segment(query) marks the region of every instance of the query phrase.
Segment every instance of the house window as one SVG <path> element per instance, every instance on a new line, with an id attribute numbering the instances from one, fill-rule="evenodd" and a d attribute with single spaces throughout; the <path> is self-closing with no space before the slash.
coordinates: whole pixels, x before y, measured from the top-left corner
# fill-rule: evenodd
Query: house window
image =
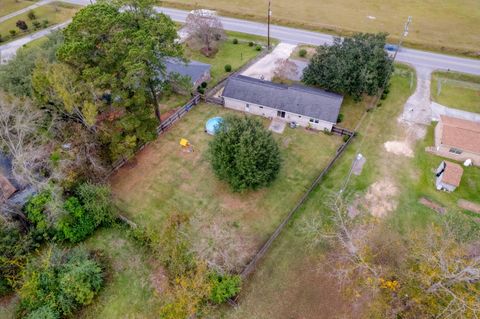
<path id="1" fill-rule="evenodd" d="M 277 117 L 285 118 L 286 113 L 283 111 L 277 111 Z"/>
<path id="2" fill-rule="evenodd" d="M 248 107 L 250 106 L 247 102 L 246 107 L 246 108 L 250 108 Z"/>
<path id="3" fill-rule="evenodd" d="M 263 109 L 263 106 L 259 106 L 260 109 Z"/>
<path id="4" fill-rule="evenodd" d="M 450 148 L 449 152 L 451 153 L 458 154 L 458 155 L 463 153 L 463 151 L 459 149 L 455 148 Z"/>
<path id="5" fill-rule="evenodd" d="M 300 114 L 298 117 L 301 118 Z"/>
<path id="6" fill-rule="evenodd" d="M 312 123 L 314 122 L 314 119 L 312 118 L 311 117 L 309 121 Z"/>
<path id="7" fill-rule="evenodd" d="M 319 121 L 320 120 L 316 119 L 310 118 L 310 122 L 313 123 L 317 123 L 318 125 Z"/>

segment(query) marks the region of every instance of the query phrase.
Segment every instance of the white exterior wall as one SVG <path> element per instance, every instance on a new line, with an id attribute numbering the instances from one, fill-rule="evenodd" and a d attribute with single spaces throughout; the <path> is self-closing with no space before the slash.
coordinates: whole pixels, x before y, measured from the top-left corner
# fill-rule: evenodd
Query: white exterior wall
<path id="1" fill-rule="evenodd" d="M 269 118 L 273 118 L 282 119 L 288 122 L 295 122 L 301 126 L 306 127 L 310 127 L 317 130 L 326 130 L 331 131 L 334 124 L 330 122 L 319 120 L 319 123 L 314 123 L 310 122 L 310 117 L 288 112 L 285 112 L 285 118 L 277 117 L 277 109 L 250 103 L 226 97 L 222 97 L 224 98 L 224 106 L 228 108 Z M 250 107 L 246 108 L 247 103 Z"/>

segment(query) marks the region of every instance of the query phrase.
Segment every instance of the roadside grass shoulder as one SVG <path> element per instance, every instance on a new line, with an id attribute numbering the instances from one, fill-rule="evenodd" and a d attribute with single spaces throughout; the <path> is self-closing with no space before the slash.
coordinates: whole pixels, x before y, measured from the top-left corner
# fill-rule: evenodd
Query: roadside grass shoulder
<path id="1" fill-rule="evenodd" d="M 480 34 L 477 30 L 480 17 L 477 0 L 448 0 L 441 2 L 408 0 L 400 2 L 389 2 L 388 6 L 383 0 L 372 0 L 366 3 L 352 0 L 329 0 L 325 1 L 311 0 L 295 1 L 279 0 L 272 2 L 272 22 L 276 24 L 317 31 L 343 36 L 347 36 L 357 32 L 386 32 L 390 34 L 389 41 L 396 43 L 406 19 L 409 15 L 413 16 L 413 22 L 410 29 L 410 33 L 404 44 L 420 49 L 460 55 L 466 55 L 479 58 Z M 216 10 L 222 15 L 266 23 L 267 3 L 262 1 L 252 0 L 239 0 L 235 1 L 219 0 L 170 0 L 162 1 L 162 5 L 189 10 L 201 8 L 207 8 Z"/>
<path id="2" fill-rule="evenodd" d="M 54 2 L 37 8 L 34 11 L 37 17 L 36 21 L 42 24 L 42 25 L 38 30 L 34 30 L 34 27 L 32 21 L 28 19 L 28 12 L 19 15 L 0 23 L 0 33 L 5 43 L 27 35 L 34 32 L 59 23 L 64 22 L 73 17 L 73 16 L 80 8 L 79 6 L 58 2 Z M 16 25 L 17 20 L 22 20 L 26 22 L 29 28 L 25 31 L 21 31 Z M 15 30 L 16 33 L 13 37 L 10 33 L 10 30 Z M 47 22 L 45 26 L 42 22 L 46 20 Z"/>
<path id="3" fill-rule="evenodd" d="M 27 7 L 31 5 L 35 4 L 36 0 L 20 0 L 22 1 L 16 0 L 3 0 L 1 1 L 0 12 L 0 17 L 7 15 Z"/>
<path id="4" fill-rule="evenodd" d="M 432 74 L 431 89 L 431 96 L 434 101 L 445 106 L 476 113 L 480 113 L 480 76 L 471 75 L 453 72 L 449 72 L 437 71 Z"/>

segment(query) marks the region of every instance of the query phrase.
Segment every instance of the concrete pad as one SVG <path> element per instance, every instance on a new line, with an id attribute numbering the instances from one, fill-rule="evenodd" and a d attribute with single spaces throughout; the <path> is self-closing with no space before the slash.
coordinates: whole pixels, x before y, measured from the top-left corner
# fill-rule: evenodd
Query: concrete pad
<path id="1" fill-rule="evenodd" d="M 293 44 L 283 43 L 279 43 L 272 52 L 264 57 L 244 71 L 242 74 L 243 75 L 251 77 L 270 81 L 272 79 L 275 68 L 275 62 L 289 58 L 293 51 L 297 46 Z"/>
<path id="2" fill-rule="evenodd" d="M 273 119 L 269 127 L 269 130 L 276 133 L 281 134 L 282 134 L 285 128 L 287 123 L 286 122 L 279 119 Z"/>

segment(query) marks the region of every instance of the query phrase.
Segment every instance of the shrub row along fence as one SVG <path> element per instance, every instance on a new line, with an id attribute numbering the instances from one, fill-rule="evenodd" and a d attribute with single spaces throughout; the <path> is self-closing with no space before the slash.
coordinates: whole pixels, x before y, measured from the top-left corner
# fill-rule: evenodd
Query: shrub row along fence
<path id="1" fill-rule="evenodd" d="M 197 94 L 183 106 L 176 111 L 169 117 L 158 126 L 156 130 L 158 135 L 160 135 L 169 129 L 176 121 L 182 117 L 188 112 L 196 105 L 200 102 L 201 96 L 200 94 Z M 107 174 L 106 178 L 107 180 L 110 176 L 124 165 L 146 146 L 151 142 L 147 142 L 139 147 L 139 149 L 131 156 L 127 158 L 123 158 L 116 161 L 112 165 L 111 171 Z"/>
<path id="2" fill-rule="evenodd" d="M 348 136 L 348 138 L 337 150 L 335 155 L 331 159 L 328 164 L 313 182 L 309 188 L 281 223 L 275 230 L 268 240 L 264 244 L 245 268 L 241 274 L 243 280 L 247 279 L 254 271 L 258 262 L 264 257 L 274 241 L 279 235 L 295 214 L 302 206 L 306 201 L 312 192 L 344 152 L 355 136 L 355 132 L 350 131 L 342 128 L 341 135 Z"/>

